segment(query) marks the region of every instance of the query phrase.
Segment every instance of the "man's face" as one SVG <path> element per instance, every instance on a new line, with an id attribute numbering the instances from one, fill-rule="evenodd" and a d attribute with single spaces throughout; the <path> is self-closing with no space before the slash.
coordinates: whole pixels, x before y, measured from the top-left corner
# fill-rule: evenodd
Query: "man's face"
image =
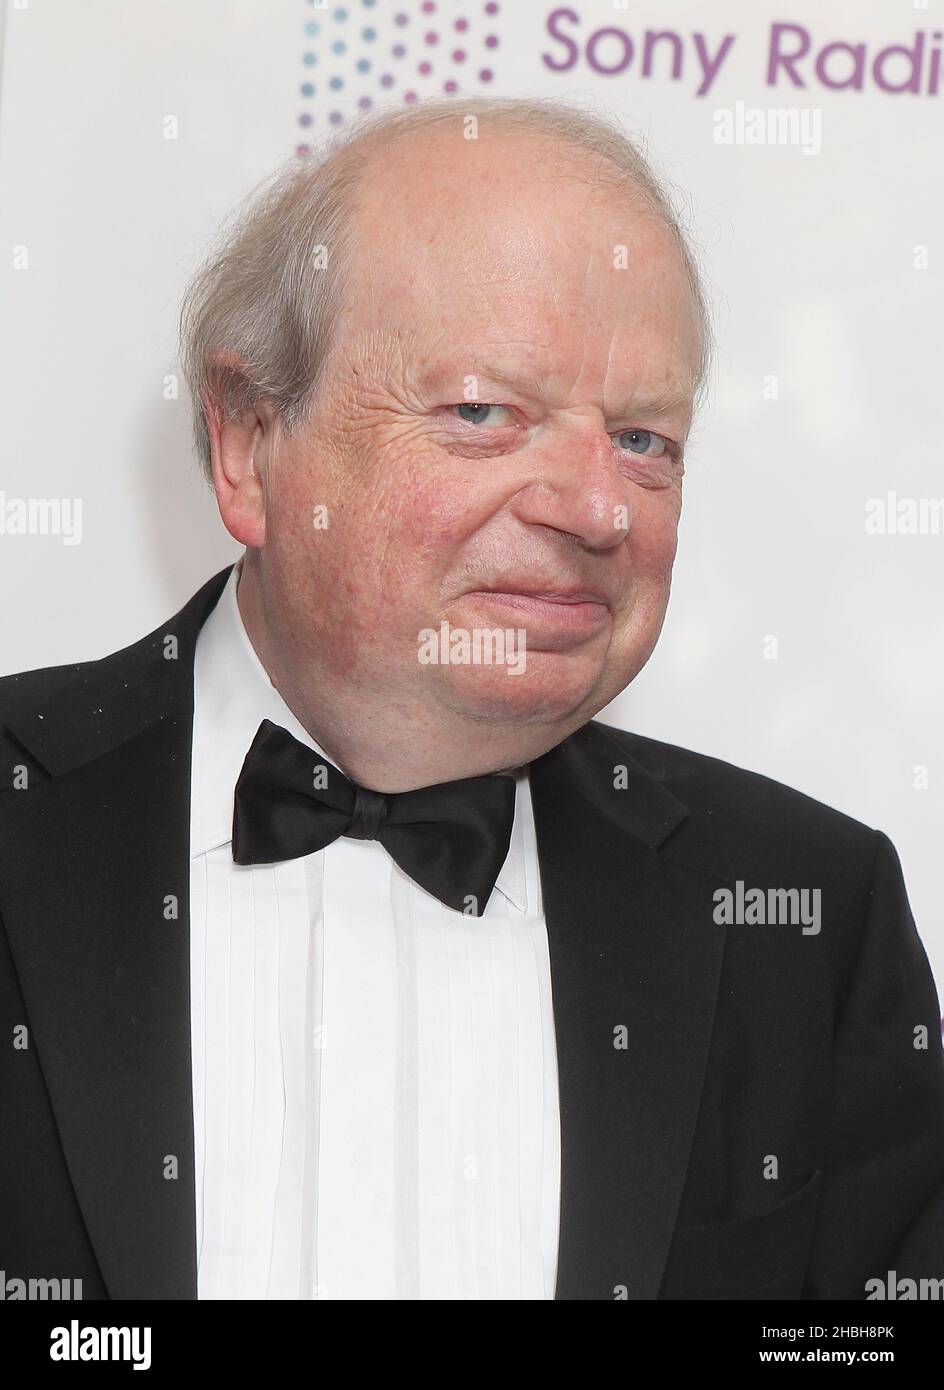
<path id="1" fill-rule="evenodd" d="M 641 669 L 655 645 L 666 612 L 681 503 L 682 451 L 690 421 L 699 329 L 687 277 L 669 232 L 632 200 L 595 183 L 593 170 L 542 139 L 491 136 L 477 142 L 441 134 L 422 148 L 398 147 L 378 162 L 362 196 L 351 290 L 309 424 L 278 443 L 266 477 L 265 588 L 300 669 L 389 695 L 390 708 L 437 726 L 438 716 L 547 726 L 563 737 L 612 700 Z M 421 634 L 443 627 L 449 632 L 510 631 L 505 663 L 430 662 Z"/>

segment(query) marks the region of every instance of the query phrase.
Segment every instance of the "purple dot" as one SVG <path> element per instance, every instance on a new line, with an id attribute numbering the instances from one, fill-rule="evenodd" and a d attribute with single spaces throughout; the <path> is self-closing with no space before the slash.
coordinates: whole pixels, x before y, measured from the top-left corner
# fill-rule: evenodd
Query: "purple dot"
<path id="1" fill-rule="evenodd" d="M 311 114 L 305 113 L 299 117 L 299 125 L 306 127 L 311 126 L 312 122 Z"/>
<path id="2" fill-rule="evenodd" d="M 336 125 L 342 123 L 344 118 L 341 112 L 337 111 L 330 112 L 329 120 L 331 124 Z"/>
<path id="3" fill-rule="evenodd" d="M 404 101 L 408 103 L 414 103 L 417 99 L 417 94 L 412 91 L 407 91 L 404 95 Z"/>
<path id="4" fill-rule="evenodd" d="M 498 37 L 494 35 L 488 35 L 485 40 L 485 46 L 491 48 L 497 47 L 499 43 Z"/>
<path id="5" fill-rule="evenodd" d="M 494 75 L 491 69 L 481 69 L 479 73 L 479 77 L 482 82 L 488 82 L 492 81 Z"/>
<path id="6" fill-rule="evenodd" d="M 458 90 L 458 85 L 455 81 L 450 79 L 444 83 L 443 91 L 451 93 Z"/>
<path id="7" fill-rule="evenodd" d="M 497 13 L 499 9 L 499 5 L 492 0 L 485 5 L 485 14 L 493 15 Z"/>
<path id="8" fill-rule="evenodd" d="M 388 88 L 393 85 L 394 79 L 391 74 L 385 74 L 380 78 L 381 87 Z"/>
<path id="9" fill-rule="evenodd" d="M 439 37 L 437 33 L 430 31 L 424 37 L 427 45 L 434 45 L 439 42 Z"/>
<path id="10" fill-rule="evenodd" d="M 432 70 L 432 66 L 429 62 L 425 61 L 418 64 L 418 70 L 420 74 L 426 76 L 430 74 Z"/>
<path id="11" fill-rule="evenodd" d="M 406 52 L 405 46 L 398 44 L 392 48 L 392 55 L 396 58 L 402 58 Z"/>
<path id="12" fill-rule="evenodd" d="M 395 15 L 395 24 L 401 27 L 406 25 L 408 22 L 408 16 L 403 13 Z"/>
<path id="13" fill-rule="evenodd" d="M 306 156 L 310 154 L 310 147 L 306 144 L 300 144 L 296 146 L 296 154 L 302 156 Z"/>
<path id="14" fill-rule="evenodd" d="M 469 28 L 467 19 L 460 19 L 455 22 L 454 28 L 459 32 L 464 32 Z"/>
<path id="15" fill-rule="evenodd" d="M 435 11 L 436 7 L 434 0 L 425 0 L 421 8 L 424 13 L 432 13 Z"/>
<path id="16" fill-rule="evenodd" d="M 372 105 L 372 99 L 366 95 L 360 98 L 358 104 L 361 109 L 369 109 Z"/>
<path id="17" fill-rule="evenodd" d="M 466 54 L 464 50 L 458 49 L 453 52 L 452 56 L 453 62 L 461 63 L 466 60 Z"/>

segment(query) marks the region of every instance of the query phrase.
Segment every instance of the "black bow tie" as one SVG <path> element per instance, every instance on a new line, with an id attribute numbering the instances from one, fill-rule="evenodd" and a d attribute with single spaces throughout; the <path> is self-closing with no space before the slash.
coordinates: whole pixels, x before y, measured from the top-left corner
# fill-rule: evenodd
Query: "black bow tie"
<path id="1" fill-rule="evenodd" d="M 232 846 L 236 864 L 272 863 L 298 858 L 322 849 L 340 836 L 378 840 L 396 862 L 412 879 L 454 910 L 482 916 L 508 851 L 514 815 L 515 781 L 507 775 L 484 775 L 399 793 L 385 794 L 359 787 L 315 751 L 269 720 L 262 720 L 236 782 Z"/>

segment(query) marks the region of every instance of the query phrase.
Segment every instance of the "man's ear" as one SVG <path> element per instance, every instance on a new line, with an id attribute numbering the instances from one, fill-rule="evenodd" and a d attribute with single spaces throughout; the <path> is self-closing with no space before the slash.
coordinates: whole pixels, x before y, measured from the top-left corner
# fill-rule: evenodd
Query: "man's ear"
<path id="1" fill-rule="evenodd" d="M 264 545 L 266 529 L 265 461 L 271 453 L 278 421 L 271 402 L 261 401 L 245 409 L 238 419 L 226 419 L 220 404 L 226 379 L 233 374 L 244 375 L 244 366 L 234 354 L 220 351 L 213 358 L 214 391 L 202 398 L 210 446 L 213 484 L 223 525 L 235 539 L 246 546 L 257 548 Z"/>

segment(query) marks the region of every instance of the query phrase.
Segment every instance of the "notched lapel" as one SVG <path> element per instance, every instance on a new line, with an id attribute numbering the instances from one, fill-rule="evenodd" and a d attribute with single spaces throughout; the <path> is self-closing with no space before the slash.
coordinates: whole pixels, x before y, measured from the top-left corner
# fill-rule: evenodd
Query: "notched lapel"
<path id="1" fill-rule="evenodd" d="M 562 1180 L 557 1299 L 654 1299 L 658 1295 L 682 1194 L 697 1117 L 712 1028 L 725 934 L 712 920 L 714 878 L 671 857 L 662 847 L 688 815 L 684 805 L 628 755 L 603 726 L 590 724 L 531 766 L 531 779 L 551 966 L 561 1106 Z"/>

